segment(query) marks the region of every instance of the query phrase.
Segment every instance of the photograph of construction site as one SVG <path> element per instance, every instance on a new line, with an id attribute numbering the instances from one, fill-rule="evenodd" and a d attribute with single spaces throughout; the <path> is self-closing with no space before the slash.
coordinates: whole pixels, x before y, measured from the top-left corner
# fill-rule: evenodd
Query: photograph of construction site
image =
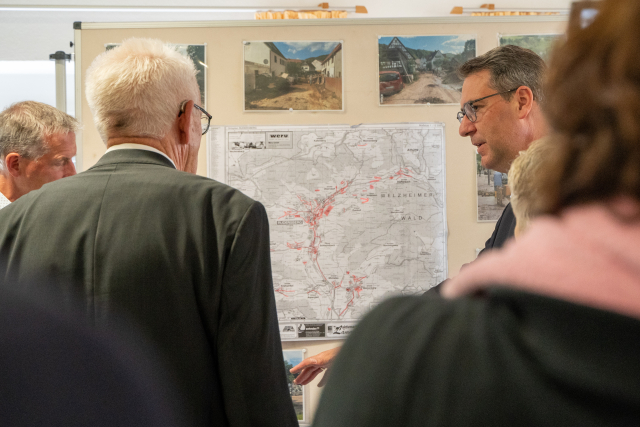
<path id="1" fill-rule="evenodd" d="M 343 46 L 341 41 L 329 41 L 323 42 L 313 41 L 283 42 L 245 41 L 244 46 L 244 111 L 259 110 L 308 110 L 312 111 L 343 110 Z"/>
<path id="2" fill-rule="evenodd" d="M 439 35 L 437 36 L 382 36 L 378 37 L 379 59 L 379 97 L 380 105 L 446 104 L 458 104 L 461 97 L 462 81 L 457 74 L 457 68 L 463 63 L 476 55 L 475 35 Z"/>

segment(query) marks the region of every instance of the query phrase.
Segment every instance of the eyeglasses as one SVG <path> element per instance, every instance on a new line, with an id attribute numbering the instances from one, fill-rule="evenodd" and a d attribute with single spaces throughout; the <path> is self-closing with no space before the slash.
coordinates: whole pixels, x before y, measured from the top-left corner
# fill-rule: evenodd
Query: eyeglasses
<path id="1" fill-rule="evenodd" d="M 202 135 L 206 134 L 209 129 L 212 116 L 201 107 L 194 103 L 194 107 L 202 113 L 201 117 L 201 121 Z M 185 107 L 189 100 L 186 100 L 181 103 L 180 107 L 180 111 L 178 117 L 180 117 L 185 111 Z"/>
<path id="2" fill-rule="evenodd" d="M 457 114 L 457 119 L 461 124 L 463 119 L 466 116 L 471 122 L 475 122 L 477 120 L 476 111 L 474 108 L 473 104 L 477 102 L 494 96 L 499 95 L 505 94 L 516 90 L 519 88 L 515 88 L 510 90 L 502 92 L 492 94 L 481 98 L 466 102 L 463 106 L 461 110 Z"/>

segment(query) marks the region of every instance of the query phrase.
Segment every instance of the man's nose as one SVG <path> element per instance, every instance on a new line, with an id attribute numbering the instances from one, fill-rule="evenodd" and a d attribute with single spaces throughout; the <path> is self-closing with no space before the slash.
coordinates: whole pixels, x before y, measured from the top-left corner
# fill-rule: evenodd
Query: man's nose
<path id="1" fill-rule="evenodd" d="M 470 121 L 466 115 L 465 115 L 462 120 L 459 127 L 459 135 L 463 137 L 470 136 L 470 134 L 476 130 L 475 125 L 474 123 Z"/>

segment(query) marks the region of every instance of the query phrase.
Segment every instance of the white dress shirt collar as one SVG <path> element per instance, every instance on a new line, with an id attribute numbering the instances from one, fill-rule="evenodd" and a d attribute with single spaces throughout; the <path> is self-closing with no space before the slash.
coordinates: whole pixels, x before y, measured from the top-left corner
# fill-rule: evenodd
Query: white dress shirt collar
<path id="1" fill-rule="evenodd" d="M 175 164 L 172 159 L 168 157 L 165 153 L 153 147 L 147 145 L 131 143 L 126 143 L 122 144 L 116 145 L 107 149 L 105 154 L 114 151 L 124 149 L 133 149 L 149 151 L 154 152 L 163 156 L 170 161 L 173 166 L 177 169 Z"/>
<path id="2" fill-rule="evenodd" d="M 1 209 L 7 206 L 12 203 L 6 198 L 6 196 L 0 192 L 0 209 Z"/>

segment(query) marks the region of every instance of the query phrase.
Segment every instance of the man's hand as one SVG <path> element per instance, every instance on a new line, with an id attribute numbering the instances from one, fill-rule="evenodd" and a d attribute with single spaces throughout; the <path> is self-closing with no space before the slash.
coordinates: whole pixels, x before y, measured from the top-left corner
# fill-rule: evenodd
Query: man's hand
<path id="1" fill-rule="evenodd" d="M 298 377 L 294 381 L 295 384 L 301 385 L 305 385 L 309 383 L 319 374 L 324 370 L 328 370 L 331 364 L 339 351 L 340 347 L 337 347 L 332 349 L 322 352 L 314 356 L 305 359 L 300 363 L 291 369 L 290 372 L 294 374 L 299 373 Z M 318 384 L 318 388 L 324 386 L 328 377 L 326 372 Z"/>

